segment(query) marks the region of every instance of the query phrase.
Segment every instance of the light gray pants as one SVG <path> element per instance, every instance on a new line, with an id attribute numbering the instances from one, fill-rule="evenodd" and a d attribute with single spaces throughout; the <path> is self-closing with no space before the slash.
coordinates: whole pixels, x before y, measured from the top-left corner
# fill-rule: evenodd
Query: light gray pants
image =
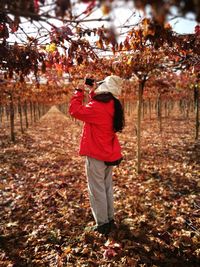
<path id="1" fill-rule="evenodd" d="M 88 189 L 91 208 L 95 221 L 97 225 L 101 225 L 107 223 L 111 220 L 112 220 L 114 216 L 113 197 L 113 193 L 112 170 L 113 166 L 106 166 L 104 162 L 105 161 L 100 161 L 90 157 L 86 157 L 86 172 L 88 184 Z"/>

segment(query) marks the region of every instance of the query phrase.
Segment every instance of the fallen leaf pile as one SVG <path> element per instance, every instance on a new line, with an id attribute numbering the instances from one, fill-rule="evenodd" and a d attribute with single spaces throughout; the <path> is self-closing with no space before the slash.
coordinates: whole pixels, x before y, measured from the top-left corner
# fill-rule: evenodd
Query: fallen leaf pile
<path id="1" fill-rule="evenodd" d="M 2 128 L 0 135 L 1 140 L 0 163 L 0 267 L 48 267 L 60 267 L 65 266 L 74 267 L 99 266 L 104 267 L 135 266 L 162 266 L 177 267 L 200 266 L 200 142 L 193 139 L 194 127 L 194 121 L 171 118 L 163 120 L 163 132 L 159 134 L 159 127 L 156 119 L 144 119 L 142 126 L 142 174 L 136 175 L 136 139 L 134 128 L 133 118 L 127 118 L 127 125 L 123 133 L 119 137 L 123 150 L 124 159 L 119 167 L 115 167 L 113 172 L 115 204 L 117 229 L 110 234 L 107 238 L 95 232 L 86 229 L 95 224 L 90 210 L 84 166 L 84 158 L 78 155 L 79 142 L 82 124 L 66 116 L 54 107 L 23 135 L 18 134 L 15 145 L 8 141 L 9 135 L 8 129 Z"/>

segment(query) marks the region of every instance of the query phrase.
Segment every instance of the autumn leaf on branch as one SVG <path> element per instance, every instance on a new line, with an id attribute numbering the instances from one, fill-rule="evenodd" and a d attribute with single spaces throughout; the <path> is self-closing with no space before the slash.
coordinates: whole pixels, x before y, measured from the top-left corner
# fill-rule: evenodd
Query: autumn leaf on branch
<path id="1" fill-rule="evenodd" d="M 84 12 L 83 10 L 83 14 L 87 14 L 87 15 L 91 13 L 95 7 L 96 5 L 96 0 L 92 0 L 90 1 L 84 1 L 82 2 L 88 3 L 87 8 L 86 8 Z"/>
<path id="2" fill-rule="evenodd" d="M 9 36 L 9 32 L 6 24 L 5 23 L 1 23 L 0 26 L 0 39 L 3 38 L 7 39 Z"/>
<path id="3" fill-rule="evenodd" d="M 69 0 L 56 0 L 56 4 L 55 11 L 56 15 L 59 16 L 64 17 L 66 13 L 66 11 L 70 10 L 71 8 L 71 1 Z"/>
<path id="4" fill-rule="evenodd" d="M 52 42 L 61 43 L 59 42 L 64 42 L 65 40 L 70 41 L 70 37 L 73 36 L 73 33 L 71 29 L 67 24 L 66 26 L 58 27 L 56 27 L 52 28 L 51 32 L 50 33 L 50 38 Z"/>
<path id="5" fill-rule="evenodd" d="M 14 33 L 18 30 L 20 22 L 21 22 L 19 17 L 17 16 L 16 15 L 13 21 L 12 19 L 9 23 L 9 26 L 11 30 L 11 33 Z"/>

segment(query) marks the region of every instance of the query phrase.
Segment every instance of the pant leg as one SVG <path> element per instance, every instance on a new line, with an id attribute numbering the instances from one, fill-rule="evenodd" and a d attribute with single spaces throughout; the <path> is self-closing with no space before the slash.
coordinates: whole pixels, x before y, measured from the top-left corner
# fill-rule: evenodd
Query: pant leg
<path id="1" fill-rule="evenodd" d="M 105 184 L 107 200 L 108 219 L 110 222 L 113 218 L 114 220 L 114 205 L 113 190 L 113 186 L 112 171 L 113 167 L 111 166 L 107 166 L 105 173 Z"/>
<path id="2" fill-rule="evenodd" d="M 93 158 L 87 157 L 86 158 L 86 172 L 88 183 L 88 189 L 91 208 L 93 215 L 97 225 L 101 225 L 108 222 L 109 221 L 108 214 L 108 212 L 107 191 L 109 191 L 106 186 L 105 180 L 107 167 L 103 161 L 100 161 Z"/>

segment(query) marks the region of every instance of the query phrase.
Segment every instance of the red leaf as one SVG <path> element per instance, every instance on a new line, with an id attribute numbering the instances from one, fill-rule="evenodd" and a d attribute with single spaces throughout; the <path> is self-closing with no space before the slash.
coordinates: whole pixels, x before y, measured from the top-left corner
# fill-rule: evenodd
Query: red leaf
<path id="1" fill-rule="evenodd" d="M 117 255 L 116 251 L 114 249 L 110 248 L 109 248 L 105 250 L 103 254 L 103 257 L 106 258 L 110 259 Z"/>
<path id="2" fill-rule="evenodd" d="M 200 25 L 196 25 L 195 28 L 195 33 L 196 35 L 200 35 Z"/>

